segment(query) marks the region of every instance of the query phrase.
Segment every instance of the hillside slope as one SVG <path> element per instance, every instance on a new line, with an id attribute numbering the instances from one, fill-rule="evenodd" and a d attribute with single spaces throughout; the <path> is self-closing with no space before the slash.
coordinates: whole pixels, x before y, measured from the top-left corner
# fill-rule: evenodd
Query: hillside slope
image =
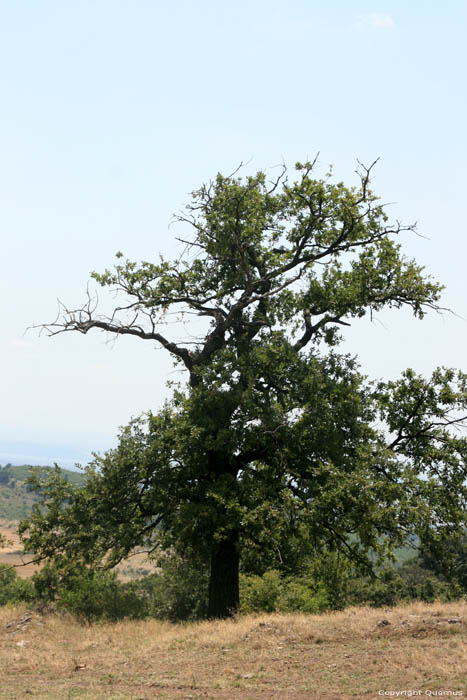
<path id="1" fill-rule="evenodd" d="M 20 466 L 7 466 L 0 469 L 0 520 L 15 521 L 20 520 L 28 515 L 31 511 L 32 506 L 38 499 L 36 494 L 30 491 L 26 483 L 26 479 L 30 474 L 32 469 L 38 468 L 27 465 Z M 82 473 L 63 469 L 62 473 L 65 479 L 71 483 L 79 485 L 84 483 L 85 475 Z M 45 472 L 50 471 L 51 467 L 39 467 Z"/>

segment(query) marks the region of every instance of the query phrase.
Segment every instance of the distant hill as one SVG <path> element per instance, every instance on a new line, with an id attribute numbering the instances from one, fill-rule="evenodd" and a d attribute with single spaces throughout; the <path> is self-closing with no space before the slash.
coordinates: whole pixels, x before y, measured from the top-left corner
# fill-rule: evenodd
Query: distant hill
<path id="1" fill-rule="evenodd" d="M 38 501 L 37 495 L 30 491 L 26 483 L 26 479 L 30 475 L 31 469 L 39 469 L 30 465 L 14 466 L 8 465 L 4 467 L 0 467 L 0 520 L 19 520 L 27 516 L 31 511 L 33 504 Z M 62 469 L 62 474 L 66 480 L 73 484 L 79 485 L 84 484 L 85 479 L 85 475 L 79 472 Z M 51 467 L 39 467 L 44 473 L 51 471 Z"/>

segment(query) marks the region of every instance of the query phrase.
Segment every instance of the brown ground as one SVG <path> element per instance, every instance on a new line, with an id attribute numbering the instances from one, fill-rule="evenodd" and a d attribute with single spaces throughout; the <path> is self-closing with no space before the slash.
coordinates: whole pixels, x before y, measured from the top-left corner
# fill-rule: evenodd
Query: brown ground
<path id="1" fill-rule="evenodd" d="M 18 576 L 25 578 L 31 577 L 40 567 L 34 564 L 27 564 L 33 559 L 32 555 L 23 556 L 21 553 L 22 549 L 22 544 L 16 531 L 18 523 L 13 521 L 0 520 L 0 535 L 3 535 L 9 542 L 6 547 L 0 548 L 0 563 L 15 565 Z M 155 571 L 155 567 L 153 563 L 148 560 L 146 554 L 142 553 L 135 553 L 131 557 L 120 564 L 117 568 L 120 580 L 125 581 L 131 580 L 146 573 Z"/>
<path id="2" fill-rule="evenodd" d="M 16 531 L 17 523 L 0 520 L 0 535 L 5 536 L 8 541 L 7 547 L 0 548 L 0 563 L 15 565 L 18 576 L 25 578 L 31 577 L 38 568 L 32 564 L 22 566 L 33 558 L 30 556 L 21 557 L 22 545 Z"/>
<path id="3" fill-rule="evenodd" d="M 418 697 L 458 697 L 467 696 L 467 602 L 448 604 L 414 604 L 389 610 L 359 608 L 318 616 L 291 615 L 247 616 L 232 621 L 208 622 L 183 626 L 151 621 L 81 626 L 70 617 L 25 615 L 25 608 L 0 608 L 0 700 L 170 700 L 182 698 L 197 700 L 289 700 L 397 697 L 394 692 L 417 692 Z"/>

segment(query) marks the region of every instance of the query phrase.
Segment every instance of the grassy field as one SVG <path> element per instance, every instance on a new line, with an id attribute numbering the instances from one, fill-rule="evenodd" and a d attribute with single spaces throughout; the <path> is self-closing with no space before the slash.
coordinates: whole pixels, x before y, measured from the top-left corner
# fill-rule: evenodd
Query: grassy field
<path id="1" fill-rule="evenodd" d="M 0 520 L 0 535 L 3 535 L 7 540 L 7 545 L 0 549 L 0 563 L 3 563 L 17 566 L 17 574 L 22 578 L 29 578 L 38 568 L 33 564 L 26 564 L 33 558 L 32 556 L 22 556 L 21 554 L 23 547 L 16 530 L 18 522 L 12 521 Z"/>
<path id="2" fill-rule="evenodd" d="M 418 603 L 389 610 L 354 608 L 341 612 L 316 616 L 292 615 L 246 616 L 230 621 L 196 623 L 184 626 L 154 621 L 126 622 L 85 626 L 66 616 L 27 614 L 24 608 L 0 608 L 0 697 L 4 700 L 157 700 L 181 698 L 196 700 L 305 700 L 309 698 L 365 698 L 396 697 L 395 691 L 416 691 L 421 696 L 462 697 L 467 695 L 467 607 L 465 603 L 427 605 Z"/>
<path id="3" fill-rule="evenodd" d="M 467 697 L 467 601 L 448 604 L 425 605 L 418 603 L 389 610 L 354 608 L 342 612 L 317 616 L 292 615 L 244 616 L 232 621 L 177 625 L 155 621 L 133 622 L 81 626 L 71 616 L 28 614 L 25 608 L 0 607 L 0 700 L 159 700 L 181 698 L 196 700 L 302 700 L 322 698 L 441 697 Z M 12 543 L 0 552 L 0 562 L 19 564 L 21 545 L 16 532 L 17 523 L 6 518 L 0 522 L 0 530 Z M 127 580 L 155 568 L 141 553 L 120 565 L 119 578 Z M 17 568 L 19 576 L 28 577 L 34 572 L 33 565 Z M 24 494 L 11 489 L 10 500 Z M 26 510 L 30 503 L 20 503 Z"/>
<path id="4" fill-rule="evenodd" d="M 34 559 L 32 555 L 22 555 L 22 544 L 17 533 L 17 529 L 18 523 L 14 521 L 0 520 L 0 535 L 2 535 L 7 539 L 8 543 L 6 547 L 0 548 L 0 563 L 17 566 L 16 570 L 19 577 L 23 578 L 27 578 L 33 575 L 40 567 L 32 563 L 27 563 Z M 145 574 L 154 572 L 156 568 L 153 562 L 149 561 L 145 553 L 135 552 L 132 556 L 118 565 L 117 570 L 119 579 L 124 582 L 132 580 Z"/>

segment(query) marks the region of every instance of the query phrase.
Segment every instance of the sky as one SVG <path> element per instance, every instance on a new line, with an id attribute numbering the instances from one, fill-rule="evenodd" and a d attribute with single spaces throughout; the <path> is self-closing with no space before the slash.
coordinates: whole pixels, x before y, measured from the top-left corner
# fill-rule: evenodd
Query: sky
<path id="1" fill-rule="evenodd" d="M 428 375 L 438 364 L 466 369 L 467 314 L 465 264 L 467 256 L 465 213 L 467 94 L 465 89 L 467 4 L 461 1 L 387 2 L 239 0 L 235 3 L 139 0 L 82 0 L 78 3 L 47 0 L 0 0 L 0 285 L 1 297 L 0 389 L 0 462 L 72 465 L 115 445 L 119 427 L 146 410 L 156 410 L 169 395 L 166 380 L 175 378 L 170 358 L 152 344 L 128 337 L 111 344 L 103 334 L 67 334 L 50 338 L 27 327 L 54 319 L 58 297 L 72 307 L 83 301 L 90 272 L 112 266 L 117 250 L 136 260 L 178 253 L 172 216 L 189 200 L 189 193 L 220 172 L 228 174 L 243 160 L 246 173 L 319 156 L 320 175 L 332 164 L 336 178 L 354 186 L 357 159 L 367 164 L 380 157 L 372 183 L 394 219 L 417 224 L 420 236 L 409 234 L 401 241 L 406 254 L 417 259 L 433 277 L 447 286 L 441 303 L 456 313 L 431 314 L 421 323 L 404 312 L 385 313 L 357 322 L 347 333 L 343 350 L 358 355 L 364 372 L 374 378 L 396 378 L 406 366 Z"/>

